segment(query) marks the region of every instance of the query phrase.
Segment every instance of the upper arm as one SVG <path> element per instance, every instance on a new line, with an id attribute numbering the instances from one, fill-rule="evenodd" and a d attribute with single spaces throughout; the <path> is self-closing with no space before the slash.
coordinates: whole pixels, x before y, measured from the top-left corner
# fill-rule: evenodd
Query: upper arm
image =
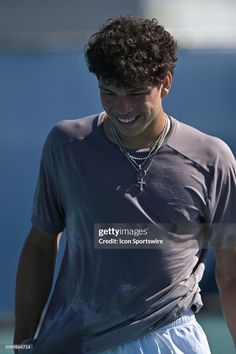
<path id="1" fill-rule="evenodd" d="M 25 245 L 27 247 L 35 247 L 44 252 L 53 252 L 57 249 L 59 248 L 59 244 L 61 236 L 61 233 L 49 233 L 33 225 L 26 240 Z"/>
<path id="2" fill-rule="evenodd" d="M 229 283 L 230 282 L 235 282 L 236 280 L 236 247 L 234 246 L 231 248 L 221 248 L 215 249 L 216 263 L 216 278 L 218 285 L 224 284 L 225 282 Z"/>

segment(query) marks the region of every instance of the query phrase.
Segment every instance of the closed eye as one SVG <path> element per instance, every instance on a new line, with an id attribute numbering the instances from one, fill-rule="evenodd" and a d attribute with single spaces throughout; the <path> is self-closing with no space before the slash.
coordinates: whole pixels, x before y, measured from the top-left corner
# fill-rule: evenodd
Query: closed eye
<path id="1" fill-rule="evenodd" d="M 128 95 L 133 96 L 140 96 L 145 94 L 147 93 L 141 92 L 139 93 L 131 93 Z"/>
<path id="2" fill-rule="evenodd" d="M 110 91 L 107 91 L 101 90 L 102 94 L 107 95 L 111 95 L 109 96 L 114 95 L 116 94 Z"/>
<path id="3" fill-rule="evenodd" d="M 146 90 L 144 91 L 135 91 L 131 92 L 133 91 L 129 92 L 130 97 L 131 96 L 135 96 L 148 95 L 150 92 L 150 90 Z"/>

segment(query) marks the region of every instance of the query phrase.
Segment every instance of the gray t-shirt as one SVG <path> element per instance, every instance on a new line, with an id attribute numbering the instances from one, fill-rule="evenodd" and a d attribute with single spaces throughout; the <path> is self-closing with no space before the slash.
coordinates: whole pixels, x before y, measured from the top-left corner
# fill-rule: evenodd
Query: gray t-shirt
<path id="1" fill-rule="evenodd" d="M 95 353 L 140 337 L 152 330 L 174 320 L 191 307 L 196 312 L 202 306 L 198 283 L 203 275 L 206 250 L 200 240 L 195 247 L 189 247 L 185 241 L 189 240 L 189 232 L 181 234 L 177 229 L 183 225 L 194 226 L 192 234 L 197 240 L 199 229 L 195 225 L 214 224 L 231 224 L 236 223 L 235 203 L 236 199 L 236 173 L 234 157 L 227 145 L 219 139 L 205 134 L 171 117 L 171 129 L 163 145 L 157 153 L 145 178 L 146 185 L 142 193 L 136 183 L 136 173 L 133 167 L 116 145 L 109 141 L 104 134 L 101 122 L 101 114 L 80 119 L 60 122 L 50 133 L 44 146 L 39 177 L 34 199 L 32 223 L 42 229 L 52 233 L 60 232 L 66 229 L 67 238 L 66 247 L 60 271 L 53 294 L 34 348 L 34 353 L 53 354 L 62 354 Z M 94 247 L 94 224 L 131 224 L 174 225 L 170 234 L 180 237 L 180 244 L 169 243 L 169 247 L 163 247 L 148 249 L 98 249 Z M 223 245 L 227 237 L 222 233 L 217 233 L 218 244 Z M 137 156 L 144 156 L 148 151 L 144 149 L 139 151 L 130 151 Z M 204 231 L 205 240 L 213 238 L 212 233 Z"/>

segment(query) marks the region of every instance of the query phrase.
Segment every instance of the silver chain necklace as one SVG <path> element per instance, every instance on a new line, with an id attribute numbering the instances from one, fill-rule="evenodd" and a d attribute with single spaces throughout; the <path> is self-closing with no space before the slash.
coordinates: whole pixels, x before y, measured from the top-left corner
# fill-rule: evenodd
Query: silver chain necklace
<path id="1" fill-rule="evenodd" d="M 151 165 L 154 158 L 158 150 L 159 150 L 163 143 L 168 133 L 170 126 L 169 118 L 165 113 L 165 122 L 164 127 L 161 132 L 153 146 L 150 149 L 146 157 L 136 157 L 130 154 L 127 150 L 122 144 L 119 136 L 111 120 L 110 121 L 110 127 L 114 138 L 121 152 L 125 155 L 129 162 L 130 162 L 137 172 L 136 175 L 137 180 L 137 184 L 139 185 L 141 193 L 143 190 L 143 188 L 146 183 L 144 180 L 144 178 Z"/>

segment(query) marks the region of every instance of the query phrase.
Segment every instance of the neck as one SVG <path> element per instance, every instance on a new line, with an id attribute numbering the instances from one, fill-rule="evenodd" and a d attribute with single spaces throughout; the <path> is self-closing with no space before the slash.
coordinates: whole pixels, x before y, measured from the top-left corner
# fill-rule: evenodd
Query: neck
<path id="1" fill-rule="evenodd" d="M 161 112 L 160 116 L 149 125 L 146 129 L 146 130 L 135 136 L 128 137 L 126 136 L 120 136 L 119 134 L 120 141 L 121 139 L 122 144 L 125 148 L 137 150 L 140 149 L 149 148 L 153 146 L 164 127 L 165 121 L 165 113 Z M 118 144 L 117 143 L 114 138 L 113 134 L 111 130 L 109 118 L 107 114 L 104 114 L 104 117 L 102 121 L 103 129 L 106 136 L 110 141 L 116 144 Z"/>

